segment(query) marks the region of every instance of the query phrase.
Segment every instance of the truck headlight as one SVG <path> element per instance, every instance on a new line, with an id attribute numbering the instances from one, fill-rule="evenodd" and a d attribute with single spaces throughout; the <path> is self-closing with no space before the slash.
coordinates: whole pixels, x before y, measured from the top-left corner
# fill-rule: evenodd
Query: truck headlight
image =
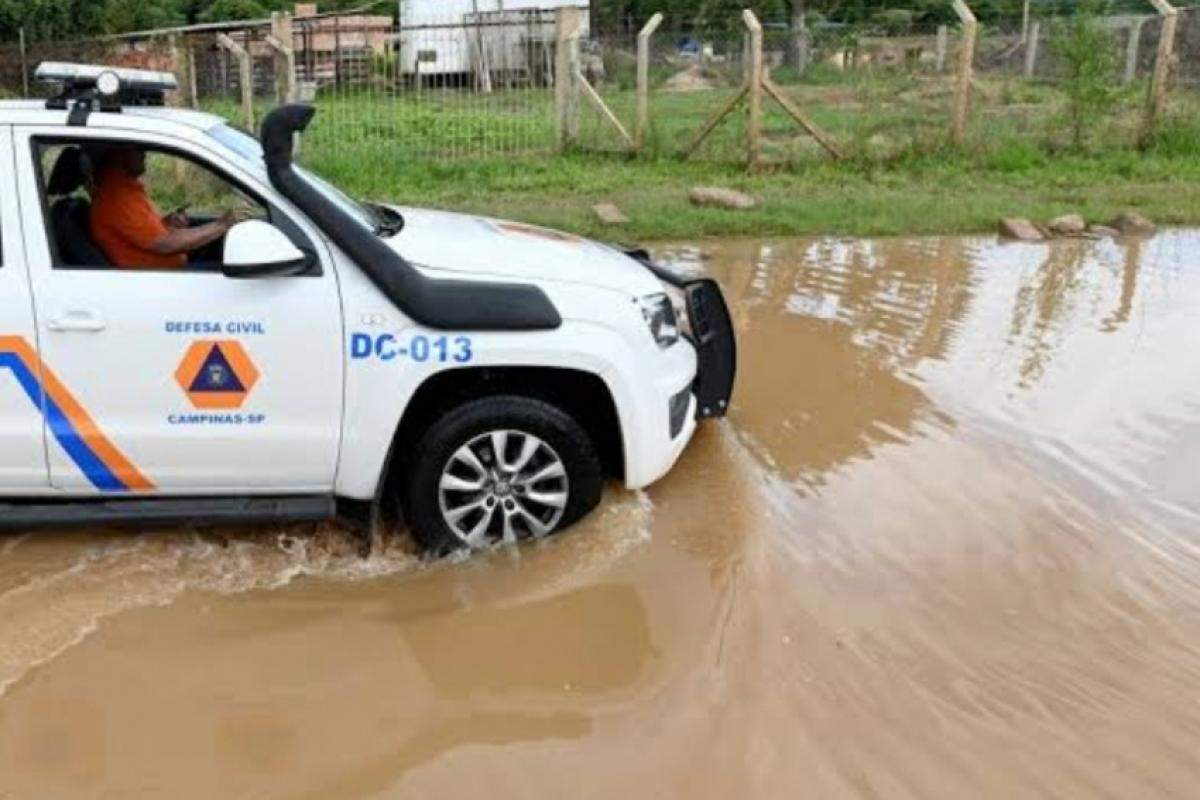
<path id="1" fill-rule="evenodd" d="M 667 349 L 678 341 L 680 334 L 678 319 L 674 305 L 666 292 L 643 297 L 638 302 L 651 334 L 660 348 Z"/>

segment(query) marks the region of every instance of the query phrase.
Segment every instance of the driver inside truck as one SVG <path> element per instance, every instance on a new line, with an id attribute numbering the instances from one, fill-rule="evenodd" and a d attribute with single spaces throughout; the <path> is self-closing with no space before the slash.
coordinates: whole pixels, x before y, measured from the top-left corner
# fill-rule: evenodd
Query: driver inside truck
<path id="1" fill-rule="evenodd" d="M 185 268 L 189 256 L 217 242 L 238 222 L 246 218 L 244 211 L 229 211 L 212 221 L 194 226 L 182 210 L 163 215 L 150 198 L 142 181 L 147 162 L 147 152 L 139 147 L 120 145 L 104 149 L 98 156 L 89 224 L 91 236 L 114 266 L 120 268 L 175 269 Z"/>

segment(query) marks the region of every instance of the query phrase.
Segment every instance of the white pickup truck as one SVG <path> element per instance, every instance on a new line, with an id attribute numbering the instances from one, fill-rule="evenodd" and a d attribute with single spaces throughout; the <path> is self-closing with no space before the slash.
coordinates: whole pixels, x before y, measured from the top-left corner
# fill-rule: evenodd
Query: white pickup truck
<path id="1" fill-rule="evenodd" d="M 702 418 L 724 415 L 732 392 L 736 353 L 728 310 L 715 282 L 680 280 L 650 262 L 648 256 L 546 229 L 488 218 L 357 202 L 292 161 L 293 142 L 315 113 L 309 106 L 281 106 L 264 119 L 260 142 L 211 115 L 159 106 L 175 80 L 168 74 L 48 63 L 37 74 L 59 90 L 49 101 L 0 102 L 0 526 L 23 528 L 46 525 L 315 519 L 395 508 L 426 547 L 438 551 L 545 535 L 579 519 L 597 504 L 606 474 L 633 488 L 648 486 L 672 467 Z M 236 198 L 250 215 L 180 269 L 116 264 L 94 239 L 89 213 L 98 160 L 114 148 L 135 148 L 148 158 L 147 190 L 159 179 L 203 191 L 218 207 L 186 211 L 189 226 L 209 222 L 225 196 Z"/>

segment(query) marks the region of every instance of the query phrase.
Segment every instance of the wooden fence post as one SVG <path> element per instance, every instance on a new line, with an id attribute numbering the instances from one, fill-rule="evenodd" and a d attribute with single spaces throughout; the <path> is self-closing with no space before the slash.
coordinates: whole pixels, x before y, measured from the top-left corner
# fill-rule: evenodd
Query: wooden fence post
<path id="1" fill-rule="evenodd" d="M 491 94 L 493 90 L 491 78 L 491 69 L 487 53 L 487 46 L 483 32 L 483 18 L 480 14 L 479 4 L 478 0 L 472 0 L 472 17 L 475 24 L 475 41 L 478 54 L 478 61 L 476 68 L 479 89 L 486 94 Z"/>
<path id="2" fill-rule="evenodd" d="M 276 99 L 279 104 L 293 102 L 296 94 L 296 71 L 292 19 L 292 15 L 284 12 L 271 12 L 271 31 L 266 40 L 274 53 Z"/>
<path id="3" fill-rule="evenodd" d="M 568 40 L 569 34 L 567 12 L 567 8 L 558 8 L 555 13 L 555 60 L 554 73 L 556 150 L 562 152 L 568 144 L 566 119 L 569 89 L 568 81 L 573 80 L 569 67 Z"/>
<path id="4" fill-rule="evenodd" d="M 963 0 L 953 0 L 953 7 L 962 22 L 963 32 L 959 57 L 958 70 L 951 135 L 952 142 L 956 145 L 961 144 L 965 136 L 967 119 L 970 104 L 975 46 L 978 32 L 978 22 L 972 11 Z"/>
<path id="5" fill-rule="evenodd" d="M 641 30 L 637 38 L 637 93 L 635 135 L 635 151 L 639 152 L 644 148 L 649 126 L 649 83 L 650 39 L 661 23 L 664 16 L 660 13 L 655 13 Z"/>
<path id="6" fill-rule="evenodd" d="M 1136 79 L 1137 67 L 1137 59 L 1140 49 L 1141 32 L 1147 18 L 1142 16 L 1133 20 L 1129 29 L 1128 38 L 1126 45 L 1126 58 L 1123 76 L 1123 83 L 1128 86 Z"/>
<path id="7" fill-rule="evenodd" d="M 29 74 L 27 56 L 27 47 L 24 27 L 19 28 L 19 50 L 22 75 L 23 97 L 27 98 L 30 96 L 29 89 Z"/>
<path id="8" fill-rule="evenodd" d="M 615 131 L 630 150 L 635 149 L 635 142 L 623 125 L 583 74 L 577 68 L 575 76 L 576 86 L 583 96 Z"/>
<path id="9" fill-rule="evenodd" d="M 184 62 L 179 44 L 179 34 L 172 33 L 167 36 L 167 50 L 169 62 L 169 72 L 174 75 L 180 92 L 186 92 L 186 76 L 184 72 Z M 176 94 L 168 104 L 172 105 L 179 102 L 184 102 L 184 98 Z"/>
<path id="10" fill-rule="evenodd" d="M 567 51 L 569 58 L 569 67 L 571 78 L 568 83 L 567 126 L 568 135 L 573 142 L 578 142 L 580 134 L 580 104 L 581 88 L 577 78 L 581 73 L 580 44 L 580 38 L 585 17 L 579 7 L 571 9 L 575 20 L 572 34 L 569 39 Z"/>
<path id="11" fill-rule="evenodd" d="M 706 120 L 697 133 L 681 153 L 681 157 L 685 159 L 697 150 L 700 145 L 725 117 L 732 113 L 747 95 L 749 91 L 748 85 L 743 84 L 735 94 L 711 116 Z"/>
<path id="12" fill-rule="evenodd" d="M 798 104 L 773 82 L 763 63 L 762 52 L 762 26 L 750 10 L 745 10 L 742 17 L 749 31 L 746 43 L 746 77 L 738 91 L 707 120 L 680 154 L 683 159 L 690 157 L 719 124 L 733 112 L 744 99 L 750 98 L 747 128 L 748 163 L 751 169 L 757 164 L 761 155 L 762 96 L 764 92 L 774 99 L 785 111 L 835 159 L 843 159 L 843 154 L 836 141 L 803 113 Z"/>
<path id="13" fill-rule="evenodd" d="M 188 44 L 185 47 L 185 67 L 187 75 L 186 94 L 187 104 L 192 108 L 198 108 L 199 104 L 197 70 L 196 72 L 195 46 Z"/>
<path id="14" fill-rule="evenodd" d="M 1031 25 L 1025 44 L 1026 48 L 1025 55 L 1024 72 L 1025 78 L 1033 78 L 1036 73 L 1036 66 L 1040 37 L 1040 21 L 1034 20 Z"/>
<path id="15" fill-rule="evenodd" d="M 180 94 L 186 90 L 187 78 L 184 72 L 184 62 L 182 53 L 179 43 L 179 34 L 171 33 L 166 37 L 169 66 L 168 72 L 175 76 L 179 92 L 169 94 L 166 99 L 167 105 L 172 106 L 186 105 L 186 97 Z M 171 159 L 174 180 L 177 186 L 182 187 L 187 181 L 188 175 L 187 162 L 183 159 Z M 159 44 L 159 40 L 156 38 L 151 40 L 156 49 Z"/>
<path id="16" fill-rule="evenodd" d="M 742 16 L 749 33 L 749 45 L 746 82 L 749 89 L 747 111 L 746 143 L 747 147 L 747 165 L 753 169 L 759 162 L 761 155 L 762 105 L 763 85 L 763 28 L 755 15 L 750 9 L 744 9 Z"/>
<path id="17" fill-rule="evenodd" d="M 935 58 L 936 73 L 943 73 L 945 66 L 945 62 L 948 46 L 948 29 L 946 25 L 938 25 L 936 33 Z"/>
<path id="18" fill-rule="evenodd" d="M 1152 135 L 1165 106 L 1178 17 L 1177 9 L 1166 0 L 1151 0 L 1162 18 L 1162 27 L 1159 39 L 1154 70 L 1150 86 L 1141 139 L 1144 144 Z"/>
<path id="19" fill-rule="evenodd" d="M 746 77 L 739 90 L 707 120 L 680 154 L 683 159 L 690 157 L 719 124 L 733 112 L 743 100 L 749 98 L 747 132 L 748 165 L 752 168 L 759 162 L 761 151 L 762 96 L 764 92 L 772 98 L 810 135 L 835 159 L 843 159 L 843 153 L 835 140 L 804 114 L 798 104 L 773 82 L 763 63 L 762 52 L 762 27 L 753 13 L 746 9 L 742 15 L 749 32 L 746 42 Z"/>
<path id="20" fill-rule="evenodd" d="M 556 147 L 560 152 L 578 139 L 578 88 L 576 80 L 578 41 L 583 18 L 579 8 L 561 7 L 555 11 L 556 23 L 555 71 Z"/>
<path id="21" fill-rule="evenodd" d="M 343 57 L 341 33 L 341 16 L 339 13 L 334 19 L 334 85 L 339 88 L 342 86 L 342 65 Z M 415 66 L 419 89 L 420 75 L 420 64 L 418 61 Z"/>
<path id="22" fill-rule="evenodd" d="M 187 39 L 183 37 L 181 45 L 181 34 L 170 34 L 168 38 L 171 68 L 171 72 L 176 75 L 180 93 L 179 101 L 184 107 L 196 108 L 198 103 L 196 84 L 194 55 L 191 45 L 187 43 Z"/>
<path id="23" fill-rule="evenodd" d="M 795 62 L 794 66 L 798 75 L 803 75 L 808 69 L 812 56 L 812 42 L 811 33 L 807 24 L 807 15 L 802 5 L 793 8 L 793 12 L 791 25 L 793 34 L 793 46 L 795 50 Z"/>
<path id="24" fill-rule="evenodd" d="M 224 50 L 230 53 L 237 59 L 239 68 L 239 85 L 243 115 L 246 131 L 253 133 L 255 128 L 253 105 L 254 90 L 252 68 L 249 54 L 246 48 L 239 44 L 227 34 L 218 32 L 216 39 L 219 46 Z"/>

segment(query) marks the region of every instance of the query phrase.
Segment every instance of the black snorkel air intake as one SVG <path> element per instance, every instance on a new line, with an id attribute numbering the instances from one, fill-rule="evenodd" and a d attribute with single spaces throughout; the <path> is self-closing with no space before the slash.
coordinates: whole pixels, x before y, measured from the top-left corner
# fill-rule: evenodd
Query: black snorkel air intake
<path id="1" fill-rule="evenodd" d="M 306 129 L 315 113 L 313 106 L 290 103 L 274 109 L 264 119 L 261 136 L 269 178 L 273 187 L 304 212 L 368 277 L 403 313 L 421 325 L 434 329 L 472 331 L 552 330 L 561 324 L 561 317 L 549 299 L 539 287 L 521 284 L 433 279 L 424 275 L 382 241 L 295 172 L 292 167 L 293 135 Z"/>

